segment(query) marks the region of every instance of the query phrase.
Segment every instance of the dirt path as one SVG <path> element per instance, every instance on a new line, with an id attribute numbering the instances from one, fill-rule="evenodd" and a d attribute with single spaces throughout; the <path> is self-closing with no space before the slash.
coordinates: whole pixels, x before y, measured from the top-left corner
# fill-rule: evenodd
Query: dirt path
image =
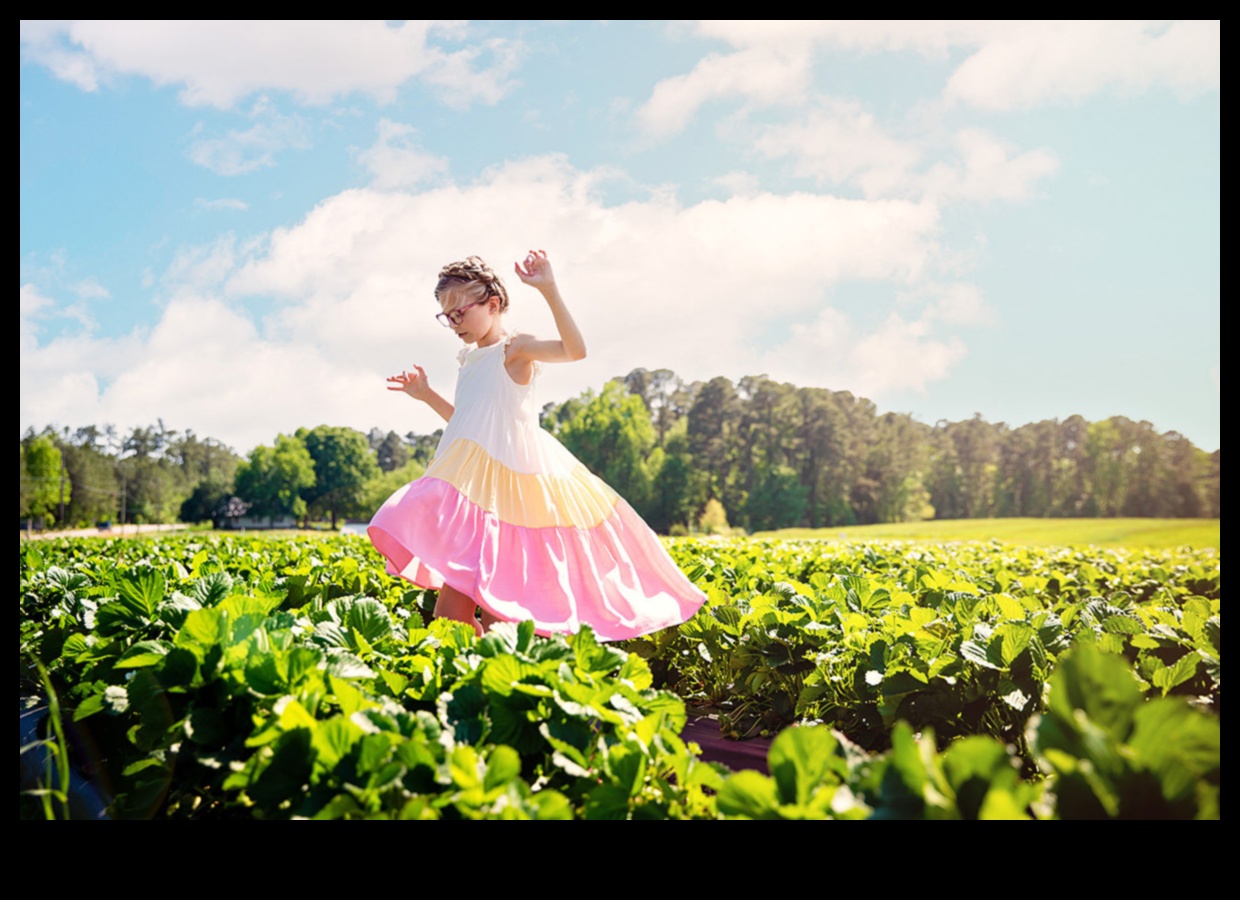
<path id="1" fill-rule="evenodd" d="M 110 537 L 133 536 L 139 534 L 184 530 L 190 527 L 182 523 L 170 524 L 115 525 L 105 529 L 91 528 L 56 531 L 30 532 L 21 531 L 20 536 L 22 540 L 30 539 L 35 540 L 63 537 L 76 537 L 99 536 Z"/>

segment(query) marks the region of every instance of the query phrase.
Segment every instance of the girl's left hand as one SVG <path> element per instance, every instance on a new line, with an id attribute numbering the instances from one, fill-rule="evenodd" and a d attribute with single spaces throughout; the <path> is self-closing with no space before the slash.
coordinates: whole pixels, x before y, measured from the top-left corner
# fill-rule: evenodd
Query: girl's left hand
<path id="1" fill-rule="evenodd" d="M 544 250 L 530 250 L 523 263 L 514 263 L 514 270 L 522 282 L 539 289 L 555 285 L 555 280 L 551 265 Z"/>

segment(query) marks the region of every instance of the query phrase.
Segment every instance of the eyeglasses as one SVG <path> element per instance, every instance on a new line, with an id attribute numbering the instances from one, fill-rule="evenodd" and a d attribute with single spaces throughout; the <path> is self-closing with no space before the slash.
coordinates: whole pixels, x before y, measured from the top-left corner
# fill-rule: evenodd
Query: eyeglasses
<path id="1" fill-rule="evenodd" d="M 490 296 L 452 311 L 446 312 L 442 312 L 436 315 L 436 319 L 445 327 L 454 327 L 460 324 L 468 310 L 473 307 L 487 302 L 490 298 Z"/>

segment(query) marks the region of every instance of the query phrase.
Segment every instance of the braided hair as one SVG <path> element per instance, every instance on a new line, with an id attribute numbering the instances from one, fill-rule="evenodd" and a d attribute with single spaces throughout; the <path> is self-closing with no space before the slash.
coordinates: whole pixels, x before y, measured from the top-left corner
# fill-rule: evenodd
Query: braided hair
<path id="1" fill-rule="evenodd" d="M 446 295 L 459 293 L 469 298 L 467 302 L 478 302 L 494 296 L 499 298 L 499 312 L 505 312 L 509 304 L 508 293 L 500 278 L 479 256 L 469 256 L 464 260 L 450 263 L 441 269 L 435 292 L 436 301 L 441 301 Z"/>

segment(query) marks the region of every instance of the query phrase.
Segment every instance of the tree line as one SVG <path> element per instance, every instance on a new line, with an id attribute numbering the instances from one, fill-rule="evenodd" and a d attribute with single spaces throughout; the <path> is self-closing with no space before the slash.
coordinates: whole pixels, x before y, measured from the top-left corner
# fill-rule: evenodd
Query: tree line
<path id="1" fill-rule="evenodd" d="M 795 386 L 760 376 L 686 383 L 669 370 L 636 370 L 595 392 L 543 409 L 544 425 L 633 504 L 656 529 L 667 533 L 686 527 L 724 528 L 723 519 L 752 531 L 798 526 L 823 527 L 930 519 L 1001 517 L 1221 517 L 1220 452 L 1206 453 L 1176 431 L 1160 432 L 1150 423 L 1117 416 L 1092 423 L 1077 415 L 1013 427 L 974 418 L 928 425 L 904 413 L 880 413 L 873 402 L 844 391 Z"/>
<path id="2" fill-rule="evenodd" d="M 1220 450 L 1208 454 L 1179 434 L 1119 416 L 1092 423 L 1077 415 L 1012 427 L 980 418 L 926 425 L 903 413 L 880 413 L 872 402 L 845 391 L 800 387 L 758 376 L 687 383 L 670 371 L 637 369 L 601 388 L 543 409 L 542 423 L 661 533 L 835 526 L 928 519 L 1024 516 L 1221 517 Z M 20 519 L 41 525 L 80 526 L 101 522 L 236 522 L 242 518 L 328 522 L 333 529 L 341 518 L 368 518 L 394 490 L 423 474 L 440 436 L 323 426 L 282 435 L 243 458 L 219 441 L 165 428 L 162 422 L 122 434 L 111 426 L 30 430 L 20 440 Z"/>

